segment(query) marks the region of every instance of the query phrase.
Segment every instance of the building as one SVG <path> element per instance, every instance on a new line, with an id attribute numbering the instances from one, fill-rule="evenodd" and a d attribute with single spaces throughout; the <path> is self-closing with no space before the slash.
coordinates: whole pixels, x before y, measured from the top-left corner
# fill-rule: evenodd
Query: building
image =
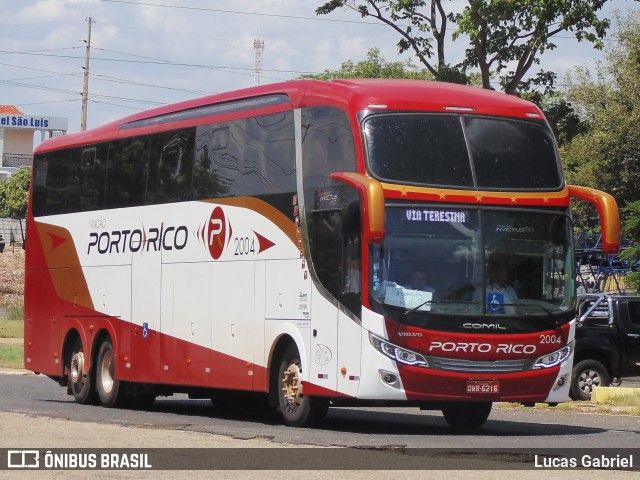
<path id="1" fill-rule="evenodd" d="M 0 105 L 0 180 L 11 176 L 18 168 L 32 165 L 34 145 L 50 137 L 66 134 L 68 127 L 68 118 L 37 115 L 26 115 L 15 106 L 5 105 Z"/>

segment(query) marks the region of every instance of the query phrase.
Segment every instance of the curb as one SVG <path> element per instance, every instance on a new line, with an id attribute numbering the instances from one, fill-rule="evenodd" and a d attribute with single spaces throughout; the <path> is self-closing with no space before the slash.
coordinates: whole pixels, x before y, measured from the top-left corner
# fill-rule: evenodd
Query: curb
<path id="1" fill-rule="evenodd" d="M 36 373 L 32 371 L 24 369 L 23 369 L 22 369 L 0 368 L 0 375 L 36 375 Z"/>
<path id="2" fill-rule="evenodd" d="M 618 387 L 602 387 L 598 386 L 593 388 L 591 399 L 591 403 L 606 403 L 609 399 L 620 398 L 628 396 L 640 395 L 640 388 Z"/>

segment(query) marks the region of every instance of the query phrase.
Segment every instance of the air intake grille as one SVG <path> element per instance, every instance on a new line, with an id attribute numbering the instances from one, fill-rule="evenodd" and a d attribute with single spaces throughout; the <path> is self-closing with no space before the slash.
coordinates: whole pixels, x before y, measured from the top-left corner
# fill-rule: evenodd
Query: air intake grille
<path id="1" fill-rule="evenodd" d="M 461 372 L 486 373 L 503 373 L 527 371 L 532 369 L 535 359 L 525 359 L 489 361 L 477 361 L 436 357 L 428 357 L 427 360 L 430 368 L 438 370 L 443 370 Z"/>

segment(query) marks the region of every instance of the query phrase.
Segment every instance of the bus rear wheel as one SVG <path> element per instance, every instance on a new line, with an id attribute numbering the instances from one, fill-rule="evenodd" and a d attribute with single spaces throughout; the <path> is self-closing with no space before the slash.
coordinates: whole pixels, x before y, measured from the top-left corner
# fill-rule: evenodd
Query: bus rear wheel
<path id="1" fill-rule="evenodd" d="M 315 425 L 325 417 L 329 407 L 329 398 L 323 397 L 304 396 L 301 378 L 302 370 L 300 356 L 295 346 L 289 346 L 283 356 L 280 366 L 278 380 L 278 393 L 280 410 L 286 425 L 294 427 L 309 427 Z"/>
<path id="2" fill-rule="evenodd" d="M 73 395 L 76 402 L 80 404 L 91 404 L 95 399 L 95 392 L 92 373 L 85 368 L 85 360 L 82 339 L 78 336 L 74 342 L 68 367 L 68 384 L 69 388 L 68 392 Z"/>
<path id="3" fill-rule="evenodd" d="M 441 409 L 444 417 L 449 426 L 457 430 L 471 430 L 476 429 L 485 424 L 490 414 L 492 407 L 492 402 L 453 402 Z"/>
<path id="4" fill-rule="evenodd" d="M 102 344 L 99 351 L 96 364 L 96 388 L 101 404 L 105 407 L 109 408 L 122 406 L 127 400 L 123 383 L 116 379 L 114 374 L 115 370 L 116 355 L 111 340 L 107 338 Z"/>

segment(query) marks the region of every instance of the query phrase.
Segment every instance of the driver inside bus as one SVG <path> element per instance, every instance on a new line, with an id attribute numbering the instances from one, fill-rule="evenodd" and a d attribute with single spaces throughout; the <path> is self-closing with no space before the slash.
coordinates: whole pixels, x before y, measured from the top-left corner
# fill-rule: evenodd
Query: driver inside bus
<path id="1" fill-rule="evenodd" d="M 506 264 L 496 259 L 490 259 L 487 266 L 487 280 L 488 278 L 486 293 L 487 313 L 514 313 L 513 307 L 517 302 L 517 293 L 508 280 L 508 272 Z M 475 301 L 481 301 L 481 291 L 477 290 L 474 296 Z"/>
<path id="2" fill-rule="evenodd" d="M 426 292 L 434 293 L 435 289 L 427 285 L 427 277 L 426 273 L 422 270 L 417 269 L 413 271 L 409 284 L 405 285 L 404 288 L 409 289 Z"/>

